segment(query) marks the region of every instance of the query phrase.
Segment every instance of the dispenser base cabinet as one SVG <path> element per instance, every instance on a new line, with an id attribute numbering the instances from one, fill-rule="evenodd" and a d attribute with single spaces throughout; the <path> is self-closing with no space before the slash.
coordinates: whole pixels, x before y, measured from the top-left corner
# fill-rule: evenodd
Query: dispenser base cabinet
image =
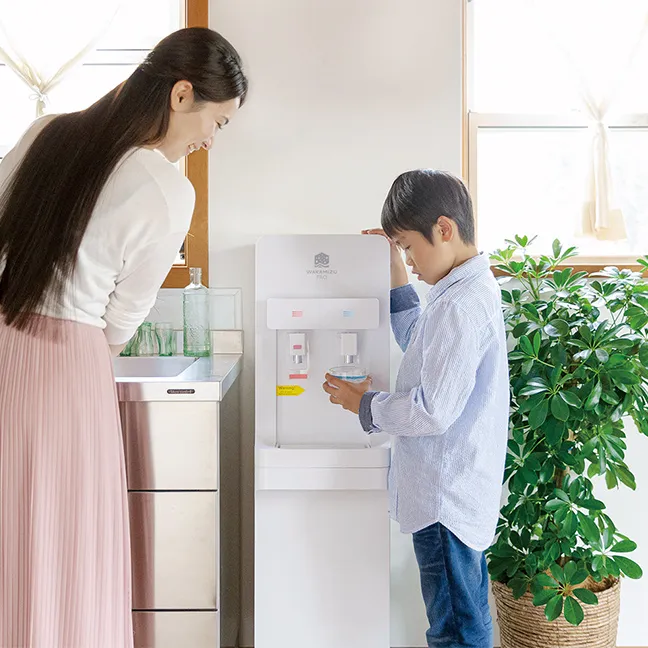
<path id="1" fill-rule="evenodd" d="M 355 375 L 371 374 L 376 390 L 390 390 L 389 245 L 383 237 L 354 235 L 265 236 L 257 243 L 256 308 L 255 561 L 255 648 L 390 648 L 390 530 L 387 480 L 390 458 L 388 440 L 384 434 L 365 435 L 356 415 L 331 404 L 321 385 L 327 372 L 345 371 Z"/>
<path id="2" fill-rule="evenodd" d="M 238 481 L 239 451 L 237 415 L 237 386 L 233 386 L 222 402 L 171 401 L 157 402 L 121 402 L 120 407 L 124 436 L 131 532 L 133 583 L 133 618 L 136 648 L 230 648 L 238 645 L 239 603 L 239 526 Z"/>
<path id="3" fill-rule="evenodd" d="M 263 491 L 256 494 L 256 581 L 255 648 L 388 648 L 390 634 L 389 575 L 390 555 L 388 505 L 386 491 Z"/>

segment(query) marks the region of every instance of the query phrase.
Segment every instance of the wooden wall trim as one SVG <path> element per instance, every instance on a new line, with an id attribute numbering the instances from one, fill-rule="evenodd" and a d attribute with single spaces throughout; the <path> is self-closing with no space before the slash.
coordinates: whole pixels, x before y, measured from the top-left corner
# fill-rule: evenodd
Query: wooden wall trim
<path id="1" fill-rule="evenodd" d="M 196 202 L 191 226 L 185 244 L 185 264 L 181 266 L 173 266 L 163 285 L 164 288 L 183 288 L 189 284 L 189 267 L 201 267 L 203 283 L 209 286 L 209 154 L 204 149 L 193 153 L 186 158 L 184 164 L 185 173 L 193 185 L 196 192 Z M 209 0 L 185 0 L 185 23 L 187 27 L 199 26 L 204 27 L 209 27 Z"/>
<path id="2" fill-rule="evenodd" d="M 462 0 L 461 13 L 461 106 L 462 112 L 461 135 L 461 170 L 463 180 L 468 183 L 469 168 L 468 147 L 468 113 L 469 109 L 468 102 L 468 35 L 467 12 L 468 14 L 467 0 Z"/>

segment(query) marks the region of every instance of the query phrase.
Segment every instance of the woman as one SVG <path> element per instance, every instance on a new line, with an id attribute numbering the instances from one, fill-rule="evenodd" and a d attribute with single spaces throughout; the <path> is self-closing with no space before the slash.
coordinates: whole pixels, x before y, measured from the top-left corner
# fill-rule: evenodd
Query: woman
<path id="1" fill-rule="evenodd" d="M 85 111 L 38 119 L 0 165 L 0 648 L 128 648 L 132 646 L 130 552 L 124 457 L 111 357 L 119 352 L 147 315 L 187 233 L 194 205 L 193 188 L 172 164 L 198 148 L 210 149 L 214 135 L 229 122 L 246 97 L 247 85 L 238 53 L 222 36 L 205 28 L 182 29 L 163 40 L 129 79 Z"/>

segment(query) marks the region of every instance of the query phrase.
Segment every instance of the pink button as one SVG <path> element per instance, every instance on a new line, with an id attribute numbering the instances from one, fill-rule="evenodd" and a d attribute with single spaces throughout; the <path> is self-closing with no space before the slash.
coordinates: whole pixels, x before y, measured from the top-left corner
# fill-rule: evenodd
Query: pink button
<path id="1" fill-rule="evenodd" d="M 292 316 L 293 318 L 302 317 L 303 315 L 303 311 L 292 311 Z"/>
<path id="2" fill-rule="evenodd" d="M 293 348 L 293 350 L 302 350 L 303 348 L 303 346 L 301 345 L 294 345 Z"/>

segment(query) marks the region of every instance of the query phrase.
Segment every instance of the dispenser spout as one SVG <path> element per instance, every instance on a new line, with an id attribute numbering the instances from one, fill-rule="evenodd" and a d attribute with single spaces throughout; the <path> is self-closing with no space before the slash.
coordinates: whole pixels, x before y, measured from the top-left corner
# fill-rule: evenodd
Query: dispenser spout
<path id="1" fill-rule="evenodd" d="M 290 351 L 293 364 L 300 366 L 304 364 L 304 360 L 306 353 L 306 337 L 305 333 L 291 333 L 289 336 Z"/>
<path id="2" fill-rule="evenodd" d="M 351 364 L 355 363 L 358 355 L 357 346 L 357 333 L 340 333 L 340 340 L 341 354 L 343 357 L 345 364 Z"/>

